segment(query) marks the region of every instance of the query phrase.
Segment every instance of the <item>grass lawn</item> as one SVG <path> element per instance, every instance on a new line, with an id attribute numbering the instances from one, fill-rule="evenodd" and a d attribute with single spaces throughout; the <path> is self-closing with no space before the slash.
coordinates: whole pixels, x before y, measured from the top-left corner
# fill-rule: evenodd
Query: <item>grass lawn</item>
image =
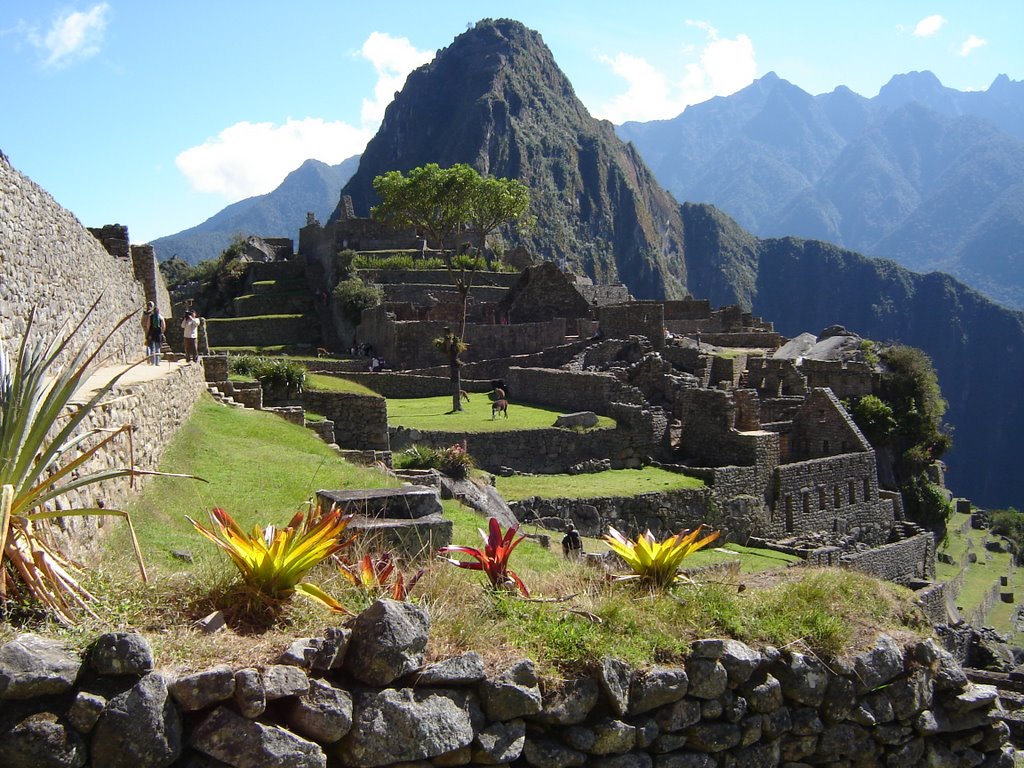
<path id="1" fill-rule="evenodd" d="M 332 392 L 341 392 L 380 397 L 380 395 L 362 384 L 346 379 L 325 374 L 307 373 L 305 385 L 308 389 Z"/>
<path id="2" fill-rule="evenodd" d="M 390 425 L 426 431 L 440 431 L 461 434 L 467 433 L 538 429 L 552 427 L 557 416 L 561 415 L 564 411 L 540 406 L 511 402 L 508 409 L 508 418 L 491 419 L 491 402 L 485 394 L 472 393 L 470 403 L 463 402 L 463 412 L 451 412 L 451 396 L 407 399 L 388 399 L 388 420 Z M 601 415 L 597 428 L 614 428 L 615 421 Z"/>
<path id="3" fill-rule="evenodd" d="M 700 479 L 654 467 L 646 467 L 638 469 L 621 469 L 589 474 L 570 475 L 566 474 L 501 477 L 497 478 L 497 488 L 506 499 L 511 501 L 536 496 L 547 498 L 590 498 L 616 496 L 633 496 L 645 493 L 666 491 L 687 488 L 703 488 L 705 484 Z"/>

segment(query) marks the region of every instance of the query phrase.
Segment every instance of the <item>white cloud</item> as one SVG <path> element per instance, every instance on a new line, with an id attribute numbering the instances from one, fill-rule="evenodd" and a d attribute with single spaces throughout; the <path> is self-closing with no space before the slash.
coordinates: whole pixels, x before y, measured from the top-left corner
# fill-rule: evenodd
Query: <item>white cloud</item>
<path id="1" fill-rule="evenodd" d="M 359 53 L 372 63 L 377 74 L 377 78 L 373 99 L 363 99 L 362 104 L 361 118 L 364 125 L 377 124 L 382 120 L 386 108 L 393 99 L 395 93 L 402 88 L 409 73 L 418 67 L 430 61 L 435 54 L 431 51 L 418 51 L 406 38 L 394 38 L 386 33 L 374 32 L 366 39 Z"/>
<path id="2" fill-rule="evenodd" d="M 980 38 L 975 35 L 971 34 L 961 45 L 958 51 L 958 55 L 962 57 L 966 57 L 976 49 L 984 46 L 988 44 L 987 40 Z"/>
<path id="3" fill-rule="evenodd" d="M 929 37 L 937 33 L 945 24 L 947 20 L 940 15 L 936 14 L 924 18 L 917 23 L 912 34 L 917 37 Z"/>
<path id="4" fill-rule="evenodd" d="M 307 159 L 315 158 L 331 165 L 362 152 L 372 133 L 368 129 L 354 127 L 342 122 L 328 122 L 318 118 L 307 118 L 302 120 L 289 119 L 285 124 L 239 122 L 223 130 L 217 136 L 182 152 L 175 158 L 176 165 L 197 191 L 220 194 L 233 201 L 272 191 L 288 173 L 296 169 Z"/>
<path id="5" fill-rule="evenodd" d="M 100 3 L 83 12 L 65 12 L 56 18 L 50 28 L 44 35 L 31 28 L 27 34 L 29 42 L 45 54 L 44 65 L 59 68 L 78 60 L 89 58 L 100 51 L 107 23 L 110 6 L 106 3 Z"/>
<path id="6" fill-rule="evenodd" d="M 698 50 L 686 45 L 684 54 L 697 57 L 697 61 L 686 64 L 683 75 L 675 82 L 644 59 L 626 54 L 602 57 L 601 61 L 610 66 L 613 72 L 628 82 L 627 90 L 594 109 L 595 114 L 616 124 L 631 120 L 645 121 L 675 117 L 688 105 L 699 103 L 718 95 L 729 95 L 750 84 L 756 76 L 756 63 L 753 43 L 747 35 L 741 33 L 732 39 L 720 38 L 717 30 L 704 21 L 687 21 L 688 25 L 706 32 L 704 46 Z"/>
<path id="7" fill-rule="evenodd" d="M 221 195 L 232 201 L 272 191 L 286 175 L 311 157 L 332 165 L 363 151 L 377 129 L 386 107 L 403 84 L 409 72 L 432 58 L 434 53 L 416 50 L 408 40 L 375 32 L 368 37 L 358 54 L 372 63 L 377 75 L 372 99 L 363 99 L 360 127 L 341 121 L 326 121 L 320 118 L 290 119 L 284 124 L 239 122 L 222 130 L 218 135 L 180 153 L 175 160 L 177 166 L 196 190 Z"/>

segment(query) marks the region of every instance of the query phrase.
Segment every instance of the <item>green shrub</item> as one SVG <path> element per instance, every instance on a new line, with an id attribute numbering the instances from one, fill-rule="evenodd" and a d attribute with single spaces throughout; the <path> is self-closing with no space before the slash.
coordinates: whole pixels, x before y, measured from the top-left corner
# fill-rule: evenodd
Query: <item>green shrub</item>
<path id="1" fill-rule="evenodd" d="M 850 410 L 854 421 L 873 445 L 881 445 L 887 443 L 898 426 L 892 408 L 886 403 L 875 395 L 866 395 L 855 401 Z"/>
<path id="2" fill-rule="evenodd" d="M 354 326 L 360 324 L 362 312 L 380 304 L 383 297 L 381 291 L 374 286 L 365 284 L 359 277 L 352 277 L 338 283 L 333 290 L 333 297 L 338 304 L 345 318 Z"/>
<path id="3" fill-rule="evenodd" d="M 401 469 L 436 469 L 449 476 L 458 479 L 463 479 L 469 476 L 475 466 L 475 462 L 467 452 L 464 444 L 457 443 L 443 449 L 416 444 L 398 454 L 394 459 L 395 465 Z"/>
<path id="4" fill-rule="evenodd" d="M 281 358 L 275 359 L 254 355 L 243 354 L 230 358 L 229 367 L 230 372 L 239 375 L 257 379 L 261 384 L 282 387 L 299 392 L 301 392 L 305 382 L 307 370 L 303 365 L 294 361 Z"/>
<path id="5" fill-rule="evenodd" d="M 400 469 L 427 469 L 436 468 L 441 464 L 438 450 L 430 446 L 415 444 L 397 454 L 393 459 L 396 467 Z"/>
<path id="6" fill-rule="evenodd" d="M 901 486 L 900 490 L 906 514 L 908 518 L 937 533 L 940 539 L 944 536 L 947 521 L 952 511 L 953 507 L 940 487 L 930 482 L 922 475 L 916 475 Z"/>

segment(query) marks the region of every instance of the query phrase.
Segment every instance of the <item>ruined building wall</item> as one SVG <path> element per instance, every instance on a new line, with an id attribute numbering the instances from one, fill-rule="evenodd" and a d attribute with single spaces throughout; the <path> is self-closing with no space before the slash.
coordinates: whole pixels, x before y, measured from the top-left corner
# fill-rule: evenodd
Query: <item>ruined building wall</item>
<path id="1" fill-rule="evenodd" d="M 648 337 L 655 349 L 661 349 L 664 345 L 664 331 L 665 325 L 664 304 L 660 302 L 633 302 L 625 304 L 599 307 L 597 311 L 600 331 L 605 338 L 625 339 L 635 335 Z"/>
<path id="2" fill-rule="evenodd" d="M 788 455 L 784 454 L 783 461 L 799 461 L 860 451 L 872 451 L 870 444 L 831 391 L 827 389 L 815 389 L 807 397 L 794 416 L 790 435 Z"/>
<path id="3" fill-rule="evenodd" d="M 159 270 L 156 252 L 152 245 L 130 245 L 131 260 L 136 279 L 143 285 L 146 301 L 153 301 L 160 311 L 162 316 L 168 320 L 168 327 L 172 326 L 172 307 L 171 298 L 162 275 Z M 181 316 L 180 311 L 177 315 L 179 320 Z"/>
<path id="4" fill-rule="evenodd" d="M 24 334 L 27 314 L 32 307 L 37 308 L 35 323 L 36 338 L 52 338 L 69 319 L 77 320 L 94 301 L 99 300 L 96 310 L 85 325 L 82 337 L 109 332 L 124 315 L 142 307 L 145 299 L 143 289 L 135 279 L 130 259 L 111 256 L 73 214 L 63 208 L 42 188 L 10 166 L 6 158 L 0 157 L 0 213 L 0 314 L 0 341 L 8 348 L 16 347 Z M 144 342 L 138 321 L 130 321 L 114 335 L 105 349 L 114 361 L 123 362 L 137 359 L 143 354 Z"/>

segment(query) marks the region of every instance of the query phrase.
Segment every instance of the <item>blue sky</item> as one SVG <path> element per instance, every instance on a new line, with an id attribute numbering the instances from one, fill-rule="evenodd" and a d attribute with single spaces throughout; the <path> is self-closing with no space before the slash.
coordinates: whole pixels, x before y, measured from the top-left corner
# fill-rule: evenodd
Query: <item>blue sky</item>
<path id="1" fill-rule="evenodd" d="M 747 2 L 519 0 L 515 2 L 390 0 L 377 2 L 177 0 L 169 3 L 146 0 L 4 0 L 0 7 L 0 72 L 4 73 L 0 147 L 15 167 L 38 183 L 88 226 L 124 223 L 137 244 L 196 225 L 235 200 L 270 191 L 309 156 L 333 164 L 360 152 L 377 128 L 385 108 L 408 74 L 481 18 L 514 17 L 540 33 L 591 114 L 616 122 L 674 117 L 690 104 L 734 92 L 772 71 L 814 95 L 842 85 L 871 97 L 896 73 L 931 69 L 947 87 L 984 90 L 999 73 L 1024 80 L 1024 4 L 1018 0 L 978 2 Z"/>

